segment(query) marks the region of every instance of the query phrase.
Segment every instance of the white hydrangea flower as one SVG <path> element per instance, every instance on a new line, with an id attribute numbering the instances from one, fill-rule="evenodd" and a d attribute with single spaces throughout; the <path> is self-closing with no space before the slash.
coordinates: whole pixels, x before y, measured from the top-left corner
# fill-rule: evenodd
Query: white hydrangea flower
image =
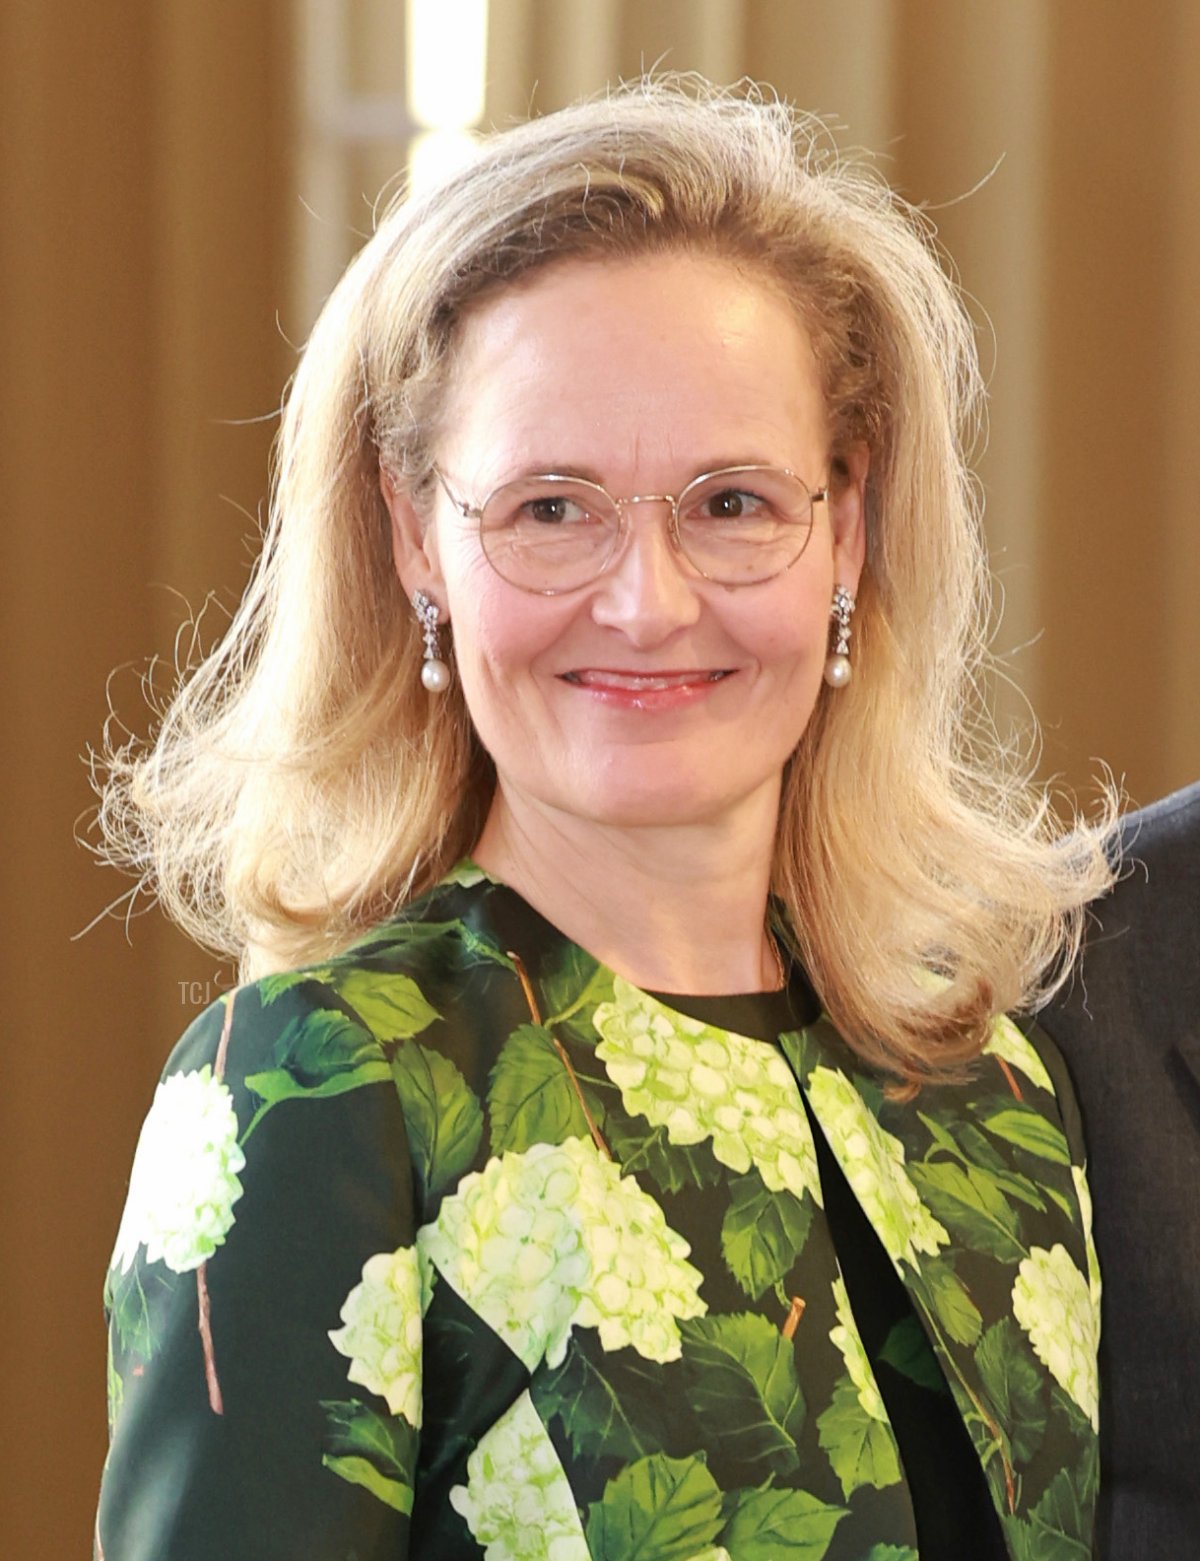
<path id="1" fill-rule="evenodd" d="M 730 1554 L 723 1546 L 714 1546 L 694 1555 L 688 1561 L 732 1561 Z"/>
<path id="2" fill-rule="evenodd" d="M 822 1203 L 815 1149 L 795 1078 L 781 1055 L 767 1043 L 743 1037 L 678 1014 L 617 976 L 614 982 L 614 1001 L 597 1007 L 593 1021 L 601 1037 L 595 1052 L 620 1090 L 625 1110 L 665 1129 L 669 1142 L 683 1146 L 709 1140 L 717 1161 L 744 1174 L 753 1163 L 770 1191 L 788 1190 L 799 1198 L 809 1191 L 818 1204 Z"/>
<path id="3" fill-rule="evenodd" d="M 416 1430 L 422 1425 L 422 1318 L 430 1300 L 430 1282 L 414 1246 L 372 1256 L 362 1268 L 363 1280 L 350 1291 L 340 1312 L 345 1326 L 328 1334 L 336 1349 L 350 1360 L 348 1379 L 385 1398 L 393 1415 L 402 1416 Z"/>
<path id="4" fill-rule="evenodd" d="M 989 1038 L 983 1049 L 984 1054 L 996 1055 L 1023 1073 L 1033 1084 L 1053 1094 L 1053 1085 L 1049 1074 L 1036 1050 L 1014 1022 L 1005 1015 L 1000 1015 L 993 1019 Z"/>
<path id="5" fill-rule="evenodd" d="M 570 1486 L 555 1449 L 529 1396 L 525 1391 L 482 1438 L 467 1460 L 468 1485 L 451 1488 L 450 1504 L 463 1517 L 476 1541 L 485 1547 L 486 1561 L 587 1561 L 590 1553 Z"/>
<path id="6" fill-rule="evenodd" d="M 175 1273 L 197 1269 L 223 1243 L 234 1222 L 233 1206 L 244 1192 L 238 1176 L 246 1161 L 238 1140 L 238 1124 L 229 1087 L 214 1078 L 208 1065 L 196 1072 L 172 1074 L 159 1085 L 140 1135 L 131 1175 L 129 1191 L 111 1264 L 127 1274 L 139 1246 L 145 1245 L 147 1262 L 162 1261 Z"/>
<path id="7" fill-rule="evenodd" d="M 860 1405 L 868 1416 L 875 1420 L 887 1423 L 887 1413 L 851 1308 L 843 1279 L 839 1276 L 832 1285 L 838 1322 L 830 1331 L 830 1338 L 841 1354 L 848 1373 L 856 1389 Z"/>
<path id="8" fill-rule="evenodd" d="M 950 1241 L 946 1230 L 922 1202 L 906 1170 L 903 1144 L 880 1126 L 849 1078 L 839 1070 L 819 1066 L 811 1072 L 807 1087 L 810 1103 L 851 1186 L 890 1257 L 897 1266 L 902 1260 L 916 1267 L 918 1253 L 934 1254 Z"/>
<path id="9" fill-rule="evenodd" d="M 1098 1370 L 1099 1312 L 1088 1282 L 1061 1243 L 1049 1249 L 1034 1247 L 1020 1265 L 1013 1290 L 1013 1310 L 1017 1321 L 1028 1336 L 1036 1355 L 1098 1431 Z"/>
<path id="10" fill-rule="evenodd" d="M 1093 1231 L 1093 1211 L 1090 1190 L 1085 1171 L 1079 1167 L 1072 1164 L 1071 1173 L 1080 1206 L 1087 1257 L 1089 1290 L 1096 1313 L 1096 1327 L 1099 1332 L 1099 1313 L 1102 1291 L 1101 1271 Z"/>
<path id="11" fill-rule="evenodd" d="M 665 1363 L 682 1354 L 677 1319 L 701 1315 L 708 1309 L 697 1293 L 703 1275 L 686 1261 L 689 1244 L 668 1226 L 660 1206 L 588 1140 L 571 1137 L 559 1145 L 541 1144 L 492 1158 L 483 1169 L 464 1178 L 455 1194 L 443 1200 L 436 1222 L 418 1231 L 418 1245 L 428 1260 L 533 1371 L 545 1358 L 552 1367 L 562 1361 L 573 1325 L 596 1327 L 606 1351 L 632 1345 L 643 1357 Z"/>

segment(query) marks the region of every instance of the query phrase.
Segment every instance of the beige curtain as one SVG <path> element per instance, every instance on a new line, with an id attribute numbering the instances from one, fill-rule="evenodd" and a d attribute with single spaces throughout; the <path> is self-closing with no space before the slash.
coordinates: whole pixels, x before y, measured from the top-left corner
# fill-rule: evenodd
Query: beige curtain
<path id="1" fill-rule="evenodd" d="M 183 595 L 196 607 L 214 589 L 213 629 L 245 576 L 252 517 L 265 496 L 271 412 L 308 323 L 296 301 L 320 291 L 311 234 L 328 227 L 340 262 L 369 224 L 369 200 L 403 149 L 396 127 L 338 145 L 311 113 L 312 29 L 338 27 L 363 90 L 393 96 L 403 85 L 399 0 L 0 0 L 0 354 L 0 438 L 5 516 L 3 635 L 6 1025 L 0 1105 L 3 1349 L 9 1432 L 0 1474 L 0 1528 L 9 1554 L 46 1560 L 85 1553 L 104 1443 L 100 1288 L 139 1122 L 167 1047 L 228 975 L 149 916 L 70 939 L 123 886 L 97 871 L 71 838 L 90 797 L 79 755 L 99 731 L 108 671 L 119 712 L 142 725 L 135 668 L 152 649 L 169 655 Z M 498 125 L 657 63 L 730 81 L 749 73 L 831 119 L 844 142 L 881 152 L 889 177 L 934 216 L 979 321 L 993 389 L 990 441 L 978 464 L 1003 602 L 998 641 L 1046 724 L 1045 769 L 1081 787 L 1103 757 L 1144 801 L 1200 774 L 1200 730 L 1190 689 L 1200 653 L 1197 427 L 1200 404 L 1200 9 L 1187 0 L 493 0 L 487 118 Z"/>
<path id="2" fill-rule="evenodd" d="M 92 1514 L 105 1443 L 104 1346 L 99 1294 L 137 1131 L 167 1047 L 201 1005 L 215 965 L 146 915 L 125 932 L 111 921 L 76 943 L 70 937 L 124 887 L 73 843 L 73 827 L 91 799 L 80 755 L 99 734 L 109 671 L 118 708 L 132 725 L 142 725 L 136 670 L 152 650 L 170 655 L 182 594 L 199 606 L 211 588 L 226 606 L 246 571 L 248 522 L 264 496 L 270 424 L 236 422 L 271 412 L 294 357 L 275 328 L 286 292 L 292 192 L 287 166 L 292 69 L 287 8 L 270 0 L 0 0 L 0 463 L 3 505 L 3 882 L 5 1022 L 0 1064 L 0 1263 L 0 1362 L 7 1430 L 0 1465 L 0 1549 L 7 1556 L 49 1561 L 90 1554 Z"/>

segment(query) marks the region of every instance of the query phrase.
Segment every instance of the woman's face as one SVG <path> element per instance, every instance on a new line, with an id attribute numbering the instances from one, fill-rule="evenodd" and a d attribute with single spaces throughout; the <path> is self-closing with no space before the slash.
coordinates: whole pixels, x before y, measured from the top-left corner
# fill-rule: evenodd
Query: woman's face
<path id="1" fill-rule="evenodd" d="M 620 828 L 716 821 L 740 808 L 776 807 L 782 769 L 814 711 L 828 649 L 830 600 L 836 582 L 855 588 L 862 561 L 864 454 L 829 503 L 815 504 L 812 536 L 799 560 L 771 581 L 729 588 L 701 578 L 670 545 L 668 504 L 644 503 L 626 509 L 632 533 L 617 563 L 592 583 L 557 596 L 534 595 L 501 579 L 483 555 L 476 523 L 461 516 L 443 493 L 424 532 L 402 497 L 386 490 L 395 523 L 397 562 L 406 590 L 426 589 L 451 625 L 457 670 L 474 724 L 494 761 L 504 801 Z M 439 467 L 456 495 L 475 507 L 500 485 L 527 473 L 567 473 L 591 478 L 617 496 L 677 494 L 698 475 L 724 466 L 753 463 L 791 468 L 815 491 L 831 478 L 824 405 L 808 334 L 784 298 L 725 261 L 670 255 L 611 262 L 564 262 L 486 303 L 464 325 Z"/>

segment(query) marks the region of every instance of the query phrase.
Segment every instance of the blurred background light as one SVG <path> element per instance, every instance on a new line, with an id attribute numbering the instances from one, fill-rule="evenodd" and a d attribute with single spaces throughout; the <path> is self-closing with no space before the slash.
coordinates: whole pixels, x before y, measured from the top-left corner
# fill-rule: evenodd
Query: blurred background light
<path id="1" fill-rule="evenodd" d="M 409 0 L 407 11 L 407 96 L 411 115 L 424 128 L 435 131 L 462 131 L 477 124 L 483 116 L 485 103 L 488 0 Z"/>
<path id="2" fill-rule="evenodd" d="M 478 138 L 467 130 L 444 129 L 420 133 L 411 142 L 409 154 L 410 189 L 422 189 L 439 182 L 470 160 Z"/>

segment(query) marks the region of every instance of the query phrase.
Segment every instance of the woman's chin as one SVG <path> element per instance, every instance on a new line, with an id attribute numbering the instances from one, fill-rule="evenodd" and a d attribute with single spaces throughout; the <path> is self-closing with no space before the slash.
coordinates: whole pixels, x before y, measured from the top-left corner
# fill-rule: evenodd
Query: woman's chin
<path id="1" fill-rule="evenodd" d="M 733 823 L 741 816 L 760 818 L 766 806 L 777 807 L 780 776 L 753 786 L 733 788 L 721 783 L 720 766 L 714 763 L 713 772 L 702 776 L 629 775 L 600 777 L 594 775 L 579 787 L 538 798 L 542 805 L 581 824 L 608 830 L 649 830 L 704 827 Z"/>

